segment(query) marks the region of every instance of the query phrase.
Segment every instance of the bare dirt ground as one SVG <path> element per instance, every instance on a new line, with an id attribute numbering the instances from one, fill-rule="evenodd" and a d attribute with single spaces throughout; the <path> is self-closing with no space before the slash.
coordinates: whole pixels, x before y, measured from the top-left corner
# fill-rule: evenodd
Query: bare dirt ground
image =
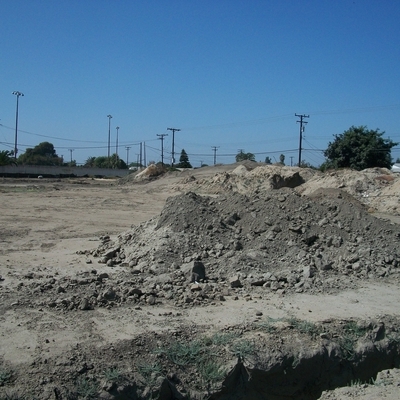
<path id="1" fill-rule="evenodd" d="M 246 165 L 205 167 L 198 170 L 171 173 L 151 180 L 134 180 L 133 176 L 121 181 L 90 179 L 0 180 L 1 217 L 0 251 L 0 399 L 145 398 L 318 398 L 321 394 L 285 394 L 285 383 L 269 397 L 257 397 L 254 393 L 239 397 L 218 388 L 228 371 L 244 362 L 264 370 L 270 361 L 257 360 L 249 346 L 261 343 L 266 353 L 292 351 L 290 362 L 294 369 L 308 353 L 316 354 L 315 342 L 341 337 L 349 322 L 354 323 L 375 342 L 385 325 L 386 354 L 398 354 L 397 342 L 400 297 L 396 247 L 398 228 L 399 179 L 387 171 L 333 172 L 324 175 L 308 170 Z M 196 342 L 200 336 L 220 355 L 221 364 L 201 364 L 211 370 L 197 372 L 188 361 L 175 363 L 175 369 L 170 369 L 171 355 L 167 350 L 171 338 Z M 390 377 L 365 384 L 366 379 L 355 380 L 351 387 L 323 393 L 321 398 L 341 399 L 400 398 L 399 377 L 392 369 Z M 209 270 L 210 279 L 195 278 L 189 283 L 183 277 L 201 259 Z M 324 203 L 331 214 L 313 208 L 308 221 L 304 216 L 313 196 Z M 265 209 L 271 215 L 282 203 L 282 214 L 266 222 L 265 228 L 256 225 Z M 292 211 L 298 213 L 282 224 L 291 226 L 285 237 L 279 222 Z M 214 247 L 196 242 L 196 236 L 206 243 L 202 230 L 210 232 L 210 243 L 219 243 Z M 275 266 L 266 272 L 260 260 L 269 257 Z M 349 257 L 366 247 L 371 258 Z M 308 328 L 293 335 L 299 321 L 306 321 Z M 193 202 L 195 207 L 180 221 L 181 207 L 189 208 Z M 233 263 L 225 276 L 221 271 L 221 263 Z M 365 230 L 377 235 L 377 250 Z M 204 208 L 202 216 L 196 226 L 194 214 Z M 165 202 L 172 196 L 180 199 L 177 204 Z M 209 223 L 206 209 L 215 209 Z M 209 203 L 202 205 L 204 195 L 212 196 Z M 225 202 L 230 207 L 216 204 L 222 195 Z M 251 215 L 255 222 L 246 222 L 244 214 Z M 323 239 L 323 244 L 314 245 L 317 236 Z M 273 243 L 269 251 L 260 243 Z M 253 223 L 255 233 L 245 231 Z M 233 203 L 240 212 L 236 220 Z M 352 348 L 345 359 L 351 362 Z M 292 259 L 287 253 L 296 248 Z M 344 232 L 340 238 L 334 228 Z M 386 248 L 386 252 L 379 254 L 378 248 Z M 328 387 L 335 387 L 333 377 Z M 225 219 L 221 226 L 218 215 Z M 329 233 L 321 230 L 329 225 Z M 388 337 L 397 338 L 389 344 Z"/>

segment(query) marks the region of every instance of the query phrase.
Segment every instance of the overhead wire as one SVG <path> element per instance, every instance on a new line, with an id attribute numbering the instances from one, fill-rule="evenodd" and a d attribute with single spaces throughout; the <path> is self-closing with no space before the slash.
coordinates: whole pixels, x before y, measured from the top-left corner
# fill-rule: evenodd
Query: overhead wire
<path id="1" fill-rule="evenodd" d="M 193 127 L 185 127 L 181 130 L 190 131 L 221 128 L 219 129 L 231 128 L 261 124 L 277 121 L 294 117 L 292 113 L 251 120 L 241 121 L 222 124 L 208 125 Z M 354 113 L 378 111 L 393 110 L 400 108 L 400 104 L 391 104 L 393 105 L 365 107 L 345 109 L 339 109 L 315 111 L 309 113 L 313 115 L 327 115 L 349 113 Z M 65 138 L 54 136 L 39 134 L 23 130 L 18 130 L 23 133 L 40 137 L 78 143 L 105 143 L 105 141 L 100 141 L 84 140 Z M 254 153 L 256 155 L 298 152 L 297 148 L 284 150 L 269 151 Z M 105 145 L 99 146 L 74 146 L 74 150 L 104 149 L 109 146 Z M 142 142 L 151 142 L 159 139 L 148 139 L 146 140 L 131 142 L 120 142 L 120 146 L 133 146 L 138 145 Z M 191 153 L 187 155 L 194 157 L 210 157 L 209 153 Z M 218 153 L 218 157 L 234 157 L 238 153 Z M 324 150 L 318 149 L 308 141 L 305 141 L 313 148 L 308 151 L 318 151 L 323 152 Z M 279 136 L 279 140 L 268 140 L 269 143 L 276 143 L 282 141 L 287 141 L 283 138 Z M 0 143 L 7 147 L 13 148 L 13 144 L 5 141 Z M 13 130 L 15 128 L 0 124 L 5 129 Z M 33 146 L 24 144 L 19 144 L 19 146 L 28 148 Z M 71 147 L 57 146 L 57 148 L 64 149 L 68 149 Z M 172 155 L 172 152 L 164 148 L 165 153 Z M 182 141 L 190 146 L 196 146 L 199 144 L 192 144 Z M 159 152 L 161 150 L 147 146 L 155 151 Z M 375 149 L 378 151 L 388 151 L 385 149 Z M 399 150 L 399 148 L 392 148 L 392 150 Z M 400 134 L 395 133 L 395 136 Z"/>

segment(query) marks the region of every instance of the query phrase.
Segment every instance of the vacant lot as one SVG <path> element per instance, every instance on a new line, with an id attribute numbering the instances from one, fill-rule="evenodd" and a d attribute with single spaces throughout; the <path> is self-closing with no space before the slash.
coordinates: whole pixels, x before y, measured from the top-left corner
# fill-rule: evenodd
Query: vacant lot
<path id="1" fill-rule="evenodd" d="M 376 378 L 376 357 L 386 360 L 380 369 L 398 366 L 399 318 L 399 292 L 398 226 L 374 217 L 377 202 L 363 206 L 361 198 L 344 191 L 343 178 L 322 190 L 322 176 L 304 175 L 301 181 L 290 172 L 256 173 L 247 166 L 206 167 L 192 172 L 174 173 L 149 181 L 136 181 L 131 177 L 121 181 L 85 179 L 67 180 L 20 180 L 4 179 L 0 181 L 1 220 L 0 243 L 0 398 L 53 399 L 92 398 L 216 398 L 317 399 L 323 390 L 349 383 L 370 382 Z M 377 179 L 361 172 L 356 185 L 364 185 L 359 193 L 370 191 L 376 197 L 384 193 L 393 217 L 397 210 L 396 179 Z M 397 399 L 400 395 L 388 379 L 387 387 L 374 385 L 347 392 L 349 397 L 376 396 L 376 389 Z M 312 363 L 328 365 L 326 375 L 314 376 Z M 199 275 L 198 262 L 205 267 L 205 276 Z M 348 370 L 345 374 L 337 369 L 341 362 Z M 301 384 L 309 375 L 315 380 Z M 312 190 L 312 178 L 317 182 Z"/>

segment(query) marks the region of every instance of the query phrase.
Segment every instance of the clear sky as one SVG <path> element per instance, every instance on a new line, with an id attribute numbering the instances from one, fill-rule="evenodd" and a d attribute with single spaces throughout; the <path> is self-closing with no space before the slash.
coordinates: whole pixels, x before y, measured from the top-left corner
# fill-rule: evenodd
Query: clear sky
<path id="1" fill-rule="evenodd" d="M 164 161 L 170 163 L 173 133 L 166 128 L 181 128 L 175 135 L 175 150 L 178 161 L 181 150 L 185 149 L 193 166 L 213 163 L 213 146 L 217 146 L 217 163 L 232 163 L 239 149 L 256 154 L 256 161 L 264 161 L 266 156 L 278 159 L 283 152 L 287 164 L 298 162 L 299 126 L 295 113 L 308 115 L 302 159 L 316 166 L 324 162 L 322 152 L 333 138 L 353 125 L 386 131 L 385 136 L 400 143 L 400 0 L 100 0 L 0 0 L 0 150 L 12 150 L 14 146 L 16 101 L 13 91 L 25 93 L 19 100 L 18 146 L 19 154 L 45 140 L 53 143 L 58 154 L 69 162 L 70 156 L 80 164 L 90 156 L 108 155 L 108 114 L 111 114 L 111 153 L 115 152 L 116 129 L 119 125 L 119 155 L 126 161 L 126 146 L 130 146 L 129 161 L 135 161 L 139 142 L 146 142 L 146 160 L 161 161 L 161 142 L 156 135 L 167 134 L 164 141 Z M 400 145 L 391 152 L 394 158 L 400 157 Z"/>

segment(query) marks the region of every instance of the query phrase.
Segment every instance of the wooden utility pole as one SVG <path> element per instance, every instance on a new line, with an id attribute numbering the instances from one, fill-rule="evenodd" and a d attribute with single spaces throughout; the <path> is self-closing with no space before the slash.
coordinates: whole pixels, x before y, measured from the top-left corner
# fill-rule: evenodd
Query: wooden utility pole
<path id="1" fill-rule="evenodd" d="M 166 136 L 168 136 L 168 134 L 157 134 L 157 135 L 161 141 L 161 162 L 163 166 L 164 164 L 163 160 L 164 158 L 163 143 L 165 135 Z"/>
<path id="2" fill-rule="evenodd" d="M 300 118 L 300 121 L 296 121 L 300 123 L 300 132 L 299 151 L 299 160 L 298 164 L 299 168 L 301 164 L 301 160 L 302 142 L 303 134 L 304 130 L 304 126 L 302 126 L 308 123 L 309 122 L 303 121 L 303 118 L 309 118 L 309 115 L 304 115 L 306 114 L 300 115 L 296 114 L 294 115 Z"/>
<path id="3" fill-rule="evenodd" d="M 127 154 L 126 162 L 127 166 L 129 166 L 128 162 L 129 158 L 129 151 L 131 147 L 129 146 L 124 147 L 126 148 Z"/>
<path id="4" fill-rule="evenodd" d="M 212 149 L 214 153 L 214 165 L 216 165 L 216 155 L 217 149 L 220 147 L 218 146 L 212 146 Z"/>
<path id="5" fill-rule="evenodd" d="M 174 145 L 174 137 L 175 131 L 179 131 L 182 129 L 174 128 L 167 128 L 167 130 L 171 130 L 172 132 L 172 152 L 171 167 L 173 167 L 175 162 L 175 158 Z"/>
<path id="6" fill-rule="evenodd" d="M 74 150 L 75 149 L 68 149 L 70 152 L 70 160 L 71 164 L 73 160 L 72 158 L 72 154 Z"/>

